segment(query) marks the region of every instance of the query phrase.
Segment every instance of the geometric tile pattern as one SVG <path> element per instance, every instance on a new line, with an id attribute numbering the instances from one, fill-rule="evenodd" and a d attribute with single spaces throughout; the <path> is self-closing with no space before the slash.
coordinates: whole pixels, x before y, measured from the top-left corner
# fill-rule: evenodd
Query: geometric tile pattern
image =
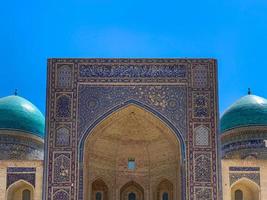
<path id="1" fill-rule="evenodd" d="M 64 126 L 59 128 L 56 131 L 56 146 L 60 147 L 69 146 L 70 144 L 70 132 L 69 128 L 68 128 Z"/>
<path id="2" fill-rule="evenodd" d="M 193 70 L 193 87 L 198 88 L 207 88 L 209 83 L 208 74 L 209 73 L 208 70 L 208 65 L 206 64 L 197 64 L 199 65 L 194 65 Z"/>
<path id="3" fill-rule="evenodd" d="M 80 95 L 78 100 L 78 126 L 79 130 L 78 134 L 84 134 L 97 118 L 99 118 L 108 110 L 110 110 L 115 107 L 119 107 L 124 106 L 125 102 L 134 101 L 151 108 L 156 111 L 163 116 L 168 116 L 170 122 L 177 128 L 184 138 L 187 132 L 186 127 L 186 122 L 185 118 L 187 110 L 186 109 L 186 88 L 183 86 L 165 86 L 157 85 L 149 86 L 145 85 L 131 86 L 123 86 L 125 87 L 117 86 L 101 86 L 89 85 L 81 84 L 78 89 Z"/>
<path id="4" fill-rule="evenodd" d="M 195 190 L 195 200 L 213 200 L 212 195 L 212 189 L 210 188 L 201 187 L 197 187 Z"/>
<path id="5" fill-rule="evenodd" d="M 195 136 L 195 145 L 202 146 L 208 146 L 210 144 L 209 139 L 210 141 L 210 136 L 209 129 L 206 127 L 202 125 L 195 128 L 194 132 Z"/>
<path id="6" fill-rule="evenodd" d="M 72 65 L 66 64 L 62 64 L 64 65 L 59 65 L 57 68 L 57 86 L 60 88 L 67 88 L 71 87 L 72 83 Z"/>
<path id="7" fill-rule="evenodd" d="M 56 199 L 65 200 L 69 199 L 82 200 L 83 188 L 83 171 L 81 154 L 83 143 L 88 133 L 105 117 L 130 102 L 138 105 L 151 112 L 168 125 L 177 135 L 181 143 L 184 161 L 182 169 L 185 173 L 183 177 L 183 186 L 181 194 L 183 200 L 201 200 L 218 199 L 217 135 L 217 65 L 215 60 L 211 59 L 48 59 L 47 120 L 47 130 L 45 160 L 45 174 L 44 197 L 48 200 Z M 202 125 L 208 127 L 206 132 L 202 130 L 198 131 L 194 128 Z M 69 129 L 61 131 L 60 126 Z"/>
<path id="8" fill-rule="evenodd" d="M 67 188 L 60 188 L 62 189 L 57 188 L 53 190 L 53 200 L 70 200 L 70 193 L 69 195 L 70 190 Z"/>
<path id="9" fill-rule="evenodd" d="M 211 161 L 210 154 L 208 153 L 196 153 L 194 158 L 195 164 L 195 181 L 198 182 L 211 182 L 211 165 Z"/>

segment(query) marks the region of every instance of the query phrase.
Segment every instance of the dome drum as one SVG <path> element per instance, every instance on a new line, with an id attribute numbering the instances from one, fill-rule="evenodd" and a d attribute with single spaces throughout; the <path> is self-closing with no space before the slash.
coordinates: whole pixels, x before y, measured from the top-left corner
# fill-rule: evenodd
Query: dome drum
<path id="1" fill-rule="evenodd" d="M 267 150 L 265 141 L 267 140 L 267 127 L 260 126 L 260 127 L 256 126 L 252 127 L 250 126 L 248 127 L 236 128 L 225 132 L 220 136 L 221 140 L 221 146 L 222 158 L 227 159 L 225 158 L 230 158 L 243 159 L 248 157 L 252 155 L 254 157 L 258 159 L 267 159 Z"/>
<path id="2" fill-rule="evenodd" d="M 30 134 L 24 134 L 20 133 L 18 134 L 13 131 L 10 134 L 8 131 L 4 131 L 6 133 L 3 133 L 3 131 L 4 130 L 0 131 L 0 160 L 43 160 L 44 154 L 43 150 L 44 146 L 44 144 L 42 140 L 38 140 L 34 137 L 33 136 L 32 138 Z"/>
<path id="3" fill-rule="evenodd" d="M 242 127 L 244 128 L 239 128 L 232 130 L 226 132 L 220 136 L 221 142 L 222 145 L 226 145 L 232 143 L 243 141 L 256 140 L 261 140 L 259 139 L 266 140 L 267 140 L 267 127 Z"/>
<path id="4" fill-rule="evenodd" d="M 259 140 L 251 140 L 234 142 L 227 144 L 222 145 L 222 157 L 225 158 L 231 158 L 242 159 L 252 156 L 258 159 L 266 159 L 267 151 L 267 149 L 265 145 L 265 141 L 261 139 L 257 139 Z"/>

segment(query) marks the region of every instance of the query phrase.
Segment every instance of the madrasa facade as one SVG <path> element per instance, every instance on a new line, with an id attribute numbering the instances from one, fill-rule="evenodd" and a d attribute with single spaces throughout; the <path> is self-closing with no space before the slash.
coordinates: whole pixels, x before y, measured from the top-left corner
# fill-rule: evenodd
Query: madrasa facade
<path id="1" fill-rule="evenodd" d="M 0 199 L 9 200 L 180 200 L 264 200 L 267 194 L 267 100 L 250 93 L 235 102 L 225 111 L 220 119 L 218 110 L 217 63 L 215 59 L 48 59 L 46 117 L 30 102 L 17 94 L 0 98 Z"/>

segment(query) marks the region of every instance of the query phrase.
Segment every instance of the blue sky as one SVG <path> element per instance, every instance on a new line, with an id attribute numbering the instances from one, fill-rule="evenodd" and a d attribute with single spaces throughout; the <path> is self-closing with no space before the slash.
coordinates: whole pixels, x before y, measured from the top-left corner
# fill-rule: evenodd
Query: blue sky
<path id="1" fill-rule="evenodd" d="M 149 0 L 63 0 L 40 0 L 12 1 L 1 2 L 0 23 L 1 27 L 0 36 L 1 43 L 0 48 L 0 56 L 1 60 L 0 69 L 0 97 L 12 94 L 15 88 L 18 88 L 19 94 L 34 103 L 44 114 L 45 110 L 46 80 L 46 66 L 47 58 L 54 57 L 176 57 L 180 58 L 189 57 L 214 58 L 218 59 L 219 69 L 219 88 L 220 112 L 222 113 L 233 101 L 246 94 L 248 86 L 252 88 L 252 92 L 260 96 L 267 97 L 267 49 L 267 0 L 211 0 L 201 1 L 186 0 L 182 1 L 178 0 L 153 1 Z"/>

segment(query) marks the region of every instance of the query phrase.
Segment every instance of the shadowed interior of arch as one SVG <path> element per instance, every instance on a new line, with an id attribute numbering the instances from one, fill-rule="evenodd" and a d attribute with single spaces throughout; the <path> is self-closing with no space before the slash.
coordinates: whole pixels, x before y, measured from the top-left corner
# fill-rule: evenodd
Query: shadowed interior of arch
<path id="1" fill-rule="evenodd" d="M 163 179 L 168 181 L 172 187 L 173 194 L 167 195 L 170 200 L 174 199 L 181 200 L 181 158 L 181 144 L 174 132 L 163 122 L 153 114 L 138 106 L 131 104 L 115 112 L 114 112 L 96 126 L 87 137 L 84 144 L 83 161 L 83 171 L 84 199 L 88 200 L 95 199 L 93 192 L 93 185 L 94 181 L 100 178 L 108 188 L 107 197 L 104 195 L 103 199 L 116 200 L 122 198 L 120 195 L 120 189 L 127 183 L 131 181 L 137 181 L 144 191 L 144 199 L 151 200 L 158 194 L 159 185 Z M 161 186 L 161 194 L 170 192 L 167 187 L 165 191 Z"/>

